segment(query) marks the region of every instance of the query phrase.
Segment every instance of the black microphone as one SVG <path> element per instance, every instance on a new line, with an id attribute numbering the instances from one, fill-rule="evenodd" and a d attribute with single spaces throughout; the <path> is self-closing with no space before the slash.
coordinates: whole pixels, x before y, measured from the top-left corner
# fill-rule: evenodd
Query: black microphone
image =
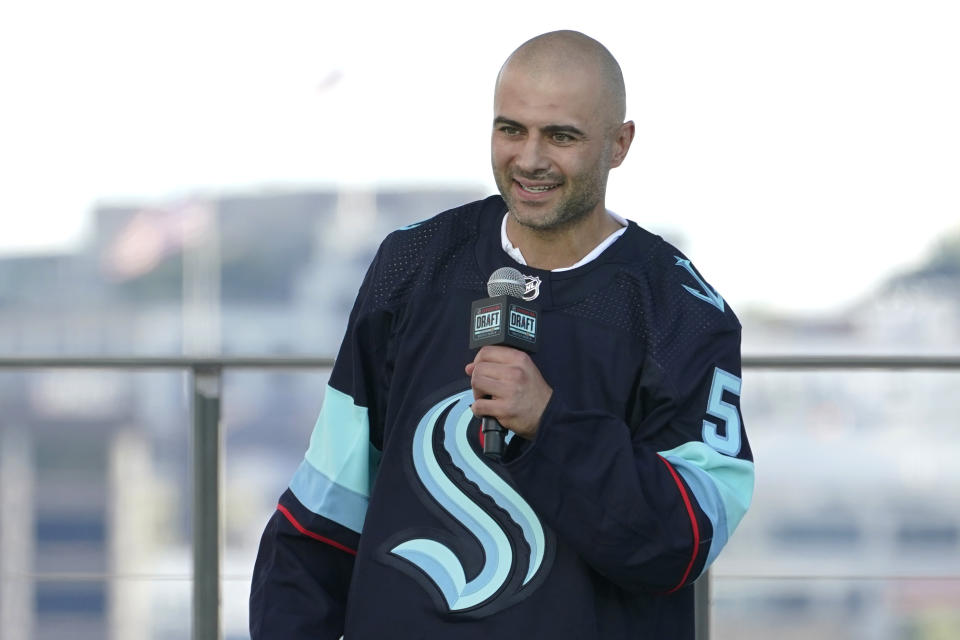
<path id="1" fill-rule="evenodd" d="M 478 349 L 487 345 L 501 345 L 519 349 L 529 353 L 535 352 L 538 345 L 538 332 L 539 310 L 537 306 L 522 299 L 526 291 L 524 276 L 517 269 L 510 267 L 503 267 L 494 271 L 487 282 L 488 298 L 473 301 L 471 308 L 470 349 Z M 484 456 L 499 461 L 503 453 L 506 429 L 494 418 L 485 416 L 481 418 Z"/>

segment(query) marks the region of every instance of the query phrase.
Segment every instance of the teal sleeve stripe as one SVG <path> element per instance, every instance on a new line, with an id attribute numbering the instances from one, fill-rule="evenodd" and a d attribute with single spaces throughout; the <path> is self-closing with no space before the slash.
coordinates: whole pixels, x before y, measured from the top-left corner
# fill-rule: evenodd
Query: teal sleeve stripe
<path id="1" fill-rule="evenodd" d="M 701 508 L 711 521 L 714 531 L 704 570 L 710 566 L 742 519 L 751 503 L 754 485 L 754 466 L 752 462 L 721 454 L 702 442 L 689 442 L 670 450 L 660 452 L 661 456 L 670 462 L 687 483 Z"/>
<path id="2" fill-rule="evenodd" d="M 308 460 L 303 460 L 295 473 L 290 485 L 290 490 L 307 509 L 356 532 L 361 533 L 369 500 L 367 496 L 359 494 L 333 482 L 310 464 Z"/>
<path id="3" fill-rule="evenodd" d="M 315 469 L 333 483 L 363 496 L 369 497 L 376 466 L 376 454 L 369 442 L 369 417 L 367 408 L 356 405 L 350 396 L 327 385 L 321 411 L 311 436 L 305 459 Z"/>

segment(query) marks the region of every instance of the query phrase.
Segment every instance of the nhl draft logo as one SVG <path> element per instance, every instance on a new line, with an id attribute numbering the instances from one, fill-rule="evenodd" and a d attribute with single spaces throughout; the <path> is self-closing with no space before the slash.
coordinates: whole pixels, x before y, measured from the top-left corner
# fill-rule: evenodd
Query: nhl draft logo
<path id="1" fill-rule="evenodd" d="M 512 334 L 522 339 L 532 343 L 536 343 L 537 333 L 537 315 L 534 310 L 521 307 L 517 305 L 510 305 L 509 316 L 509 324 L 508 331 Z"/>
<path id="2" fill-rule="evenodd" d="M 534 276 L 524 275 L 525 285 L 525 292 L 522 299 L 526 301 L 531 301 L 537 298 L 540 292 L 541 280 L 538 276 Z"/>
<path id="3" fill-rule="evenodd" d="M 482 308 L 477 311 L 474 320 L 473 334 L 475 339 L 480 340 L 488 337 L 499 332 L 501 323 L 502 305 L 498 304 L 494 304 Z"/>

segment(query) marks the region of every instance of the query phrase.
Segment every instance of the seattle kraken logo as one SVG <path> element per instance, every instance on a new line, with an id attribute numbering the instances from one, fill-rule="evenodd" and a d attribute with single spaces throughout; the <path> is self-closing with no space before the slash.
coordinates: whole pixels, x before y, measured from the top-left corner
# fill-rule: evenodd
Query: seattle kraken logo
<path id="1" fill-rule="evenodd" d="M 390 549 L 391 554 L 406 561 L 397 566 L 419 581 L 425 575 L 437 590 L 451 613 L 470 612 L 480 616 L 489 615 L 517 601 L 536 588 L 531 582 L 549 568 L 553 545 L 551 532 L 546 531 L 531 508 L 515 490 L 479 457 L 468 441 L 468 428 L 474 416 L 469 408 L 474 396 L 471 389 L 442 400 L 431 408 L 419 422 L 413 440 L 413 460 L 416 473 L 433 500 L 442 507 L 443 511 L 470 531 L 482 547 L 483 565 L 478 574 L 468 576 L 461 559 L 449 546 L 431 538 L 415 538 L 404 541 Z M 434 433 L 441 429 L 443 447 L 457 468 L 513 520 L 504 526 L 487 510 L 468 496 L 441 467 L 434 450 Z M 525 543 L 529 553 L 517 554 L 516 550 Z"/>
<path id="2" fill-rule="evenodd" d="M 693 268 L 689 260 L 674 256 L 677 260 L 674 266 L 680 266 L 690 273 L 702 289 L 698 290 L 686 285 L 682 285 L 684 289 L 692 295 L 715 306 L 722 312 L 724 311 L 724 299 L 704 281 L 696 272 Z"/>

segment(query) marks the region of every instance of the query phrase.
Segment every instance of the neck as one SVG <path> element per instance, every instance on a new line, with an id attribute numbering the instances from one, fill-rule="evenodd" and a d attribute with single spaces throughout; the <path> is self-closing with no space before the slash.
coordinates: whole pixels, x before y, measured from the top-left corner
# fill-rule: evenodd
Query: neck
<path id="1" fill-rule="evenodd" d="M 612 233 L 620 228 L 619 223 L 608 214 L 601 204 L 597 209 L 575 223 L 554 229 L 536 229 L 519 224 L 511 213 L 507 220 L 507 236 L 513 246 L 519 249 L 528 265 L 541 270 L 550 270 L 567 267 L 577 263 Z"/>

